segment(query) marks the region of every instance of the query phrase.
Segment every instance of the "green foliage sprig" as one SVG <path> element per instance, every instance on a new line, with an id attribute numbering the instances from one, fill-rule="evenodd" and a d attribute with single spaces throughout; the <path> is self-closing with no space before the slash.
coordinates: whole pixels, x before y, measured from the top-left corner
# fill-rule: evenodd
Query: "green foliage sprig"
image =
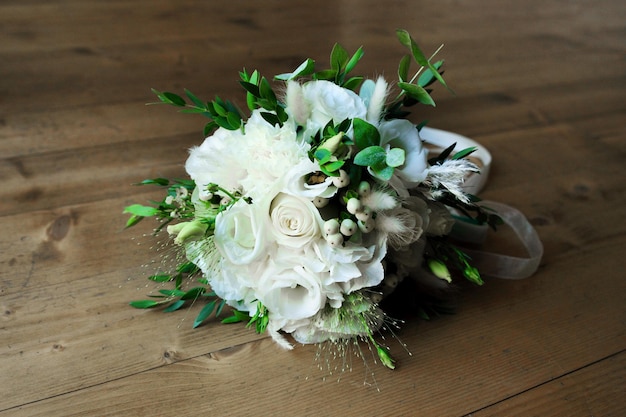
<path id="1" fill-rule="evenodd" d="M 130 306 L 140 309 L 146 309 L 165 306 L 168 306 L 162 310 L 165 312 L 172 312 L 178 310 L 186 304 L 195 302 L 199 299 L 205 299 L 209 300 L 196 317 L 193 324 L 193 329 L 199 326 L 215 312 L 215 317 L 219 317 L 226 304 L 226 302 L 220 298 L 212 291 L 208 291 L 207 282 L 205 278 L 200 277 L 199 282 L 204 286 L 197 286 L 187 290 L 183 290 L 183 283 L 190 277 L 196 276 L 199 272 L 199 268 L 191 262 L 187 262 L 177 266 L 175 274 L 159 274 L 148 277 L 149 280 L 160 283 L 171 282 L 175 283 L 174 289 L 160 289 L 158 295 L 149 295 L 151 299 L 131 301 Z"/>
<path id="2" fill-rule="evenodd" d="M 151 103 L 148 104 L 166 104 L 181 108 L 181 113 L 201 114 L 213 120 L 204 126 L 204 135 L 207 136 L 215 129 L 219 126 L 231 130 L 236 130 L 242 127 L 242 115 L 236 106 L 229 101 L 225 101 L 217 96 L 214 101 L 205 102 L 186 89 L 184 90 L 187 97 L 190 101 L 189 103 L 182 97 L 174 93 L 168 92 L 161 92 L 153 88 L 152 90 L 161 102 Z"/>

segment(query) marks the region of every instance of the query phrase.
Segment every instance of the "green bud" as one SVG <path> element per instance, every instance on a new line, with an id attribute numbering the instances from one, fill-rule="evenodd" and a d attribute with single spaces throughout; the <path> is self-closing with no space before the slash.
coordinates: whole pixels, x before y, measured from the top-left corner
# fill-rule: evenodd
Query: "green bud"
<path id="1" fill-rule="evenodd" d="M 376 345 L 377 352 L 382 364 L 388 368 L 393 370 L 394 368 L 395 370 L 395 362 L 391 356 L 386 348 L 379 345 Z"/>
<path id="2" fill-rule="evenodd" d="M 176 235 L 174 242 L 179 245 L 182 245 L 188 241 L 197 240 L 204 236 L 208 228 L 208 224 L 207 224 L 197 219 L 192 221 L 188 222 L 179 223 L 172 226 L 168 226 L 167 231 L 170 235 Z"/>
<path id="3" fill-rule="evenodd" d="M 427 264 L 432 273 L 437 277 L 446 281 L 449 283 L 451 282 L 451 275 L 446 265 L 440 261 L 435 259 L 430 259 Z"/>
<path id="4" fill-rule="evenodd" d="M 478 285 L 482 285 L 484 283 L 477 268 L 467 265 L 463 272 L 464 276 L 470 281 Z"/>

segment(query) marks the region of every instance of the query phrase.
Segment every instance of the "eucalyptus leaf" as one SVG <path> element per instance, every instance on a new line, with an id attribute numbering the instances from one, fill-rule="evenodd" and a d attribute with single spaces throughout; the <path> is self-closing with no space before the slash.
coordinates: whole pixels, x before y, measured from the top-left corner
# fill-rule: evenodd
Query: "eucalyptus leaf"
<path id="1" fill-rule="evenodd" d="M 388 166 L 381 169 L 374 169 L 372 166 L 372 170 L 375 176 L 380 179 L 385 181 L 389 181 L 392 177 L 394 170 L 394 168 Z"/>
<path id="2" fill-rule="evenodd" d="M 404 55 L 402 59 L 400 61 L 398 68 L 398 75 L 400 82 L 404 82 L 408 81 L 408 72 L 410 67 L 410 63 L 411 57 L 408 55 Z"/>
<path id="3" fill-rule="evenodd" d="M 386 158 L 386 162 L 387 166 L 392 167 L 399 167 L 405 163 L 405 151 L 400 148 L 391 148 L 387 153 Z"/>
<path id="4" fill-rule="evenodd" d="M 386 161 L 386 151 L 382 147 L 378 146 L 369 146 L 356 154 L 354 158 L 353 163 L 360 166 L 376 166 L 376 165 Z"/>
<path id="5" fill-rule="evenodd" d="M 398 29 L 396 32 L 397 37 L 402 45 L 406 46 L 411 52 L 416 62 L 422 66 L 431 70 L 436 79 L 443 85 L 448 88 L 447 84 L 438 72 L 433 66 L 420 49 L 418 45 L 406 30 Z"/>
<path id="6" fill-rule="evenodd" d="M 430 95 L 424 88 L 417 85 L 404 82 L 398 82 L 398 87 L 402 89 L 409 97 L 413 98 L 421 103 L 428 105 L 435 106 L 435 102 Z"/>
<path id="7" fill-rule="evenodd" d="M 418 85 L 422 87 L 425 87 L 431 84 L 436 78 L 433 72 L 430 68 L 427 68 L 419 77 L 417 82 L 417 86 Z M 433 64 L 433 68 L 438 71 L 441 66 L 442 66 L 444 61 L 440 60 Z"/>

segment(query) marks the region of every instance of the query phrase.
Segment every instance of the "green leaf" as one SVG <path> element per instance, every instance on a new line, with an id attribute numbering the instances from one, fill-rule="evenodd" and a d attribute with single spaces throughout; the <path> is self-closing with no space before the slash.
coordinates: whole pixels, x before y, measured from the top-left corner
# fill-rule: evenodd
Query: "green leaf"
<path id="1" fill-rule="evenodd" d="M 177 310 L 181 308 L 185 303 L 185 301 L 183 300 L 177 300 L 177 301 L 173 303 L 163 310 L 165 312 L 172 312 Z"/>
<path id="2" fill-rule="evenodd" d="M 435 106 L 435 102 L 427 91 L 422 87 L 418 85 L 412 84 L 405 82 L 398 82 L 397 85 L 410 97 L 424 104 L 428 105 Z"/>
<path id="3" fill-rule="evenodd" d="M 244 312 L 237 310 L 233 310 L 233 315 L 222 320 L 222 323 L 226 324 L 242 322 L 242 321 L 246 321 L 249 319 L 249 315 L 245 312 Z"/>
<path id="4" fill-rule="evenodd" d="M 145 206 L 138 204 L 135 204 L 128 206 L 124 209 L 123 213 L 129 213 L 138 216 L 144 217 L 148 217 L 156 215 L 159 211 L 154 207 L 149 206 Z"/>
<path id="5" fill-rule="evenodd" d="M 197 107 L 203 108 L 207 105 L 205 103 L 196 96 L 190 91 L 186 89 L 184 91 L 187 96 Z"/>
<path id="6" fill-rule="evenodd" d="M 195 319 L 193 324 L 193 328 L 197 328 L 199 326 L 210 316 L 213 311 L 215 307 L 216 301 L 214 300 L 206 304 L 202 309 Z"/>
<path id="7" fill-rule="evenodd" d="M 336 78 L 337 72 L 336 70 L 328 69 L 329 70 L 324 70 L 317 72 L 313 74 L 313 78 L 317 80 L 332 80 Z"/>
<path id="8" fill-rule="evenodd" d="M 186 295 L 185 291 L 184 291 L 177 289 L 160 289 L 159 292 L 160 293 L 169 297 L 180 297 Z"/>
<path id="9" fill-rule="evenodd" d="M 345 73 L 349 73 L 357 64 L 363 56 L 364 52 L 362 47 L 359 47 L 352 57 L 350 59 L 345 66 Z M 345 88 L 345 83 L 344 86 Z"/>
<path id="10" fill-rule="evenodd" d="M 267 112 L 260 112 L 260 114 L 266 122 L 273 126 L 278 125 L 276 124 L 281 125 L 281 123 L 279 119 L 276 114 Z"/>
<path id="11" fill-rule="evenodd" d="M 183 300 L 189 300 L 196 299 L 206 291 L 206 287 L 194 287 L 186 292 L 182 295 L 180 296 L 182 301 Z"/>
<path id="12" fill-rule="evenodd" d="M 381 169 L 380 169 L 372 167 L 372 170 L 376 177 L 385 181 L 389 181 L 393 175 L 394 169 L 395 168 L 387 166 Z"/>
<path id="13" fill-rule="evenodd" d="M 462 150 L 454 154 L 451 159 L 456 160 L 464 158 L 468 156 L 477 150 L 477 147 L 471 147 Z"/>
<path id="14" fill-rule="evenodd" d="M 132 301 L 129 303 L 132 307 L 140 309 L 146 309 L 155 307 L 162 303 L 162 301 L 148 300 L 135 300 L 137 301 Z"/>
<path id="15" fill-rule="evenodd" d="M 315 157 L 318 161 L 320 165 L 322 165 L 330 161 L 331 156 L 332 158 L 332 153 L 327 149 L 321 148 L 315 151 L 314 155 Z"/>
<path id="16" fill-rule="evenodd" d="M 169 275 L 153 275 L 148 277 L 148 279 L 152 281 L 161 283 L 170 281 L 173 278 Z"/>
<path id="17" fill-rule="evenodd" d="M 169 104 L 176 105 L 174 106 L 184 107 L 186 104 L 185 100 L 181 97 L 180 96 L 173 93 L 167 92 L 163 92 L 162 94 L 168 101 L 169 99 Z"/>
<path id="18" fill-rule="evenodd" d="M 226 305 L 226 300 L 221 300 L 217 307 L 217 309 L 214 316 L 219 317 L 223 309 Z"/>
<path id="19" fill-rule="evenodd" d="M 392 148 L 387 152 L 386 159 L 386 164 L 390 167 L 398 167 L 404 164 L 405 160 L 405 151 L 400 148 Z"/>
<path id="20" fill-rule="evenodd" d="M 169 185 L 169 180 L 165 178 L 156 178 L 152 179 L 146 179 L 134 185 L 149 185 L 153 184 L 156 185 L 165 186 Z"/>
<path id="21" fill-rule="evenodd" d="M 435 77 L 433 71 L 429 68 L 423 73 L 422 73 L 418 79 L 417 84 L 418 85 L 422 87 L 425 87 L 432 83 L 435 79 Z M 438 71 L 441 66 L 442 66 L 444 61 L 440 60 L 433 64 L 433 67 Z"/>
<path id="22" fill-rule="evenodd" d="M 398 75 L 400 82 L 404 82 L 408 81 L 408 73 L 410 66 L 410 61 L 411 57 L 408 55 L 404 55 L 402 59 L 400 61 L 398 68 Z"/>
<path id="23" fill-rule="evenodd" d="M 380 145 L 380 134 L 376 127 L 364 120 L 356 117 L 353 121 L 354 139 L 355 143 L 359 149 L 364 149 L 371 146 Z"/>
<path id="24" fill-rule="evenodd" d="M 185 273 L 189 274 L 197 272 L 199 268 L 192 262 L 186 262 L 184 263 L 179 265 L 176 269 L 177 272 Z"/>
<path id="25" fill-rule="evenodd" d="M 270 85 L 268 81 L 264 76 L 261 80 L 260 87 L 259 86 L 260 97 L 261 97 L 267 100 L 271 103 L 274 105 L 270 108 L 276 107 L 275 106 L 277 102 L 276 96 Z"/>
<path id="26" fill-rule="evenodd" d="M 227 118 L 230 128 L 230 130 L 234 130 L 238 129 L 241 125 L 241 117 L 239 113 L 229 112 L 227 116 Z"/>
<path id="27" fill-rule="evenodd" d="M 353 161 L 355 165 L 364 166 L 375 166 L 386 161 L 386 152 L 382 147 L 378 146 L 369 146 L 356 154 Z"/>
<path id="28" fill-rule="evenodd" d="M 295 70 L 291 73 L 286 73 L 274 76 L 274 79 L 284 81 L 290 80 L 295 78 L 312 74 L 314 71 L 315 61 L 311 59 L 307 59 Z"/>
<path id="29" fill-rule="evenodd" d="M 416 62 L 422 66 L 427 68 L 431 70 L 436 79 L 443 85 L 448 88 L 447 84 L 438 72 L 422 52 L 417 44 L 407 31 L 402 29 L 397 29 L 396 34 L 401 44 L 408 48 L 411 52 Z"/>
<path id="30" fill-rule="evenodd" d="M 352 77 L 343 83 L 342 87 L 350 90 L 355 91 L 363 81 L 365 77 L 359 76 L 355 77 Z"/>
<path id="31" fill-rule="evenodd" d="M 126 223 L 125 228 L 129 228 L 137 224 L 146 217 L 142 217 L 144 216 L 131 215 L 129 219 L 128 219 Z"/>
<path id="32" fill-rule="evenodd" d="M 335 161 L 324 164 L 323 167 L 324 171 L 331 173 L 333 173 L 339 170 L 345 163 L 345 161 L 341 160 L 337 160 L 339 161 Z M 335 176 L 337 175 L 336 173 Z"/>
<path id="33" fill-rule="evenodd" d="M 249 82 L 244 81 L 240 81 L 240 83 L 244 88 L 244 89 L 255 97 L 260 97 L 260 91 L 258 86 Z"/>
<path id="34" fill-rule="evenodd" d="M 330 59 L 331 69 L 338 73 L 342 72 L 345 67 L 348 60 L 348 54 L 346 50 L 340 45 L 337 42 L 332 49 Z"/>

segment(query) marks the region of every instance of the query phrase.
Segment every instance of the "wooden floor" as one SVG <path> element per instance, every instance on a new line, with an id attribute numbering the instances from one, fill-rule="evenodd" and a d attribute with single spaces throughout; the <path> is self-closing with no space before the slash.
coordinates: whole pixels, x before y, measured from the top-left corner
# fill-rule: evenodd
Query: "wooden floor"
<path id="1" fill-rule="evenodd" d="M 0 416 L 24 416 L 626 416 L 626 256 L 626 105 L 626 3 L 619 0 L 576 1 L 554 0 L 329 1 L 55 0 L 3 0 L 0 4 L 0 404 Z M 310 56 L 325 66 L 334 41 L 352 50 L 363 44 L 366 54 L 358 69 L 365 75 L 385 74 L 392 80 L 403 49 L 395 40 L 394 29 L 407 28 L 428 52 L 445 43 L 446 77 L 456 96 L 439 89 L 434 95 L 439 106 L 414 115 L 416 121 L 430 119 L 430 125 L 465 134 L 483 143 L 493 153 L 494 165 L 483 197 L 519 207 L 535 226 L 545 246 L 545 256 L 537 275 L 523 281 L 488 280 L 483 288 L 470 289 L 460 296 L 458 313 L 431 321 L 409 320 L 398 335 L 412 353 L 411 357 L 393 340 L 390 345 L 399 365 L 395 372 L 353 357 L 352 371 L 327 376 L 316 368 L 316 346 L 300 346 L 290 353 L 242 325 L 210 324 L 194 330 L 190 327 L 201 305 L 170 314 L 132 309 L 127 302 L 143 297 L 155 287 L 145 285 L 157 258 L 143 229 L 124 231 L 123 206 L 156 197 L 152 189 L 133 187 L 132 183 L 155 176 L 183 177 L 187 148 L 200 143 L 204 120 L 145 103 L 153 100 L 150 88 L 181 92 L 184 87 L 207 99 L 217 95 L 244 103 L 236 72 L 245 67 L 269 76 L 288 71 Z"/>

